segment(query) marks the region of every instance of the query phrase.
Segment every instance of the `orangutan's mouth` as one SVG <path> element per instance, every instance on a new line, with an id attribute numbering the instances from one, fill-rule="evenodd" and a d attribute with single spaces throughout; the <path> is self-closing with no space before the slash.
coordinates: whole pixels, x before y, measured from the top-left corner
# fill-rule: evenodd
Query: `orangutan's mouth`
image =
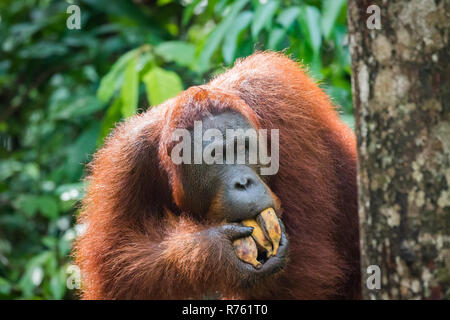
<path id="1" fill-rule="evenodd" d="M 251 236 L 236 240 L 234 244 L 237 256 L 243 261 L 253 265 L 254 267 L 258 269 L 271 257 L 276 255 L 279 247 L 282 234 L 281 227 L 277 216 L 273 208 L 267 208 L 260 213 L 253 219 L 246 219 L 241 222 L 244 226 L 253 227 L 253 231 Z"/>

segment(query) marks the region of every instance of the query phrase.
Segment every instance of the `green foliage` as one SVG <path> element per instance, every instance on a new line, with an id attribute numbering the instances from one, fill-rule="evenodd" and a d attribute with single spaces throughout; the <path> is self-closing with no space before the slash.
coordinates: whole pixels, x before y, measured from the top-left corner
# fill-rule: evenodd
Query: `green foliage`
<path id="1" fill-rule="evenodd" d="M 211 0 L 207 2 L 198 0 L 186 1 L 160 0 L 156 2 L 120 0 L 80 0 L 74 2 L 81 8 L 81 30 L 68 30 L 66 24 L 68 3 L 60 0 L 22 1 L 5 0 L 0 2 L 0 155 L 0 298 L 45 299 L 75 298 L 74 292 L 66 288 L 67 268 L 71 263 L 70 252 L 74 238 L 82 228 L 75 225 L 75 217 L 84 193 L 85 166 L 118 121 L 165 101 L 189 86 L 199 84 L 232 64 L 235 59 L 249 55 L 257 49 L 283 50 L 309 67 L 309 71 L 342 108 L 344 121 L 353 124 L 351 100 L 349 53 L 344 41 L 346 34 L 346 4 L 344 0 L 304 1 Z"/>
<path id="2" fill-rule="evenodd" d="M 173 62 L 178 65 L 184 67 L 195 68 L 194 64 L 195 60 L 196 49 L 194 45 L 190 43 L 183 41 L 167 41 L 162 43 L 155 47 L 156 54 L 163 58 L 167 62 Z"/>
<path id="3" fill-rule="evenodd" d="M 121 105 L 121 111 L 122 115 L 126 118 L 132 116 L 136 112 L 138 101 L 138 96 L 139 90 L 138 86 L 139 82 L 137 68 L 137 59 L 136 55 L 128 62 L 124 72 L 124 79 L 122 88 L 121 93 L 122 104 Z"/>
<path id="4" fill-rule="evenodd" d="M 254 18 L 252 22 L 251 28 L 251 32 L 253 39 L 258 39 L 258 36 L 263 27 L 270 28 L 273 17 L 279 5 L 279 1 L 268 1 L 263 4 L 258 4 L 256 8 Z"/>
<path id="5" fill-rule="evenodd" d="M 153 67 L 144 75 L 143 80 L 145 82 L 148 98 L 151 105 L 156 105 L 160 104 L 168 99 L 173 97 L 183 90 L 183 86 L 179 77 L 176 73 L 171 71 L 167 71 L 161 68 L 157 67 Z"/>

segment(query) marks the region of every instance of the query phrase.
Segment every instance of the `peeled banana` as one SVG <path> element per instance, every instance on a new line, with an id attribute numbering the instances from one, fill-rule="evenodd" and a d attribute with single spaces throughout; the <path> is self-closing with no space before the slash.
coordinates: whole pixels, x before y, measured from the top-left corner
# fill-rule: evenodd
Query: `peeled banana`
<path id="1" fill-rule="evenodd" d="M 276 255 L 279 245 L 281 237 L 281 228 L 278 219 L 275 212 L 273 208 L 268 208 L 260 213 L 256 218 L 256 220 L 260 226 L 266 238 L 272 242 L 272 255 Z"/>
<path id="2" fill-rule="evenodd" d="M 235 240 L 233 243 L 237 256 L 242 260 L 253 265 L 253 266 L 258 269 L 263 265 L 257 260 L 258 256 L 258 248 L 266 251 L 267 258 L 277 254 L 281 237 L 281 227 L 277 216 L 273 208 L 268 208 L 263 211 L 254 219 L 246 219 L 242 221 L 243 226 L 254 227 L 251 236 Z"/>
<path id="3" fill-rule="evenodd" d="M 258 223 L 253 219 L 247 219 L 242 221 L 243 226 L 253 227 L 253 231 L 251 235 L 252 237 L 255 241 L 257 246 L 262 249 L 266 251 L 266 255 L 268 259 L 272 254 L 272 244 L 264 234 L 263 231 Z"/>
<path id="4" fill-rule="evenodd" d="M 258 252 L 257 247 L 255 242 L 251 236 L 248 237 L 242 238 L 241 238 L 234 241 L 233 243 L 237 256 L 242 260 L 253 265 L 256 269 L 259 269 L 262 265 L 257 259 Z"/>

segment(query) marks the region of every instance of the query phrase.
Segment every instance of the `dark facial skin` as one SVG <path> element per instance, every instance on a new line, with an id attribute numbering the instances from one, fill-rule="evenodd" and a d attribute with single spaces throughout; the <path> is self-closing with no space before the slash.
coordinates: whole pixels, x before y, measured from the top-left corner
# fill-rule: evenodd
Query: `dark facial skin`
<path id="1" fill-rule="evenodd" d="M 226 164 L 226 129 L 254 129 L 247 119 L 238 113 L 226 112 L 202 120 L 203 132 L 213 128 L 221 131 L 223 139 L 222 147 L 224 160 L 224 164 L 208 164 L 204 161 L 200 164 L 186 164 L 182 165 L 183 188 L 186 194 L 186 203 L 190 210 L 203 217 L 207 216 L 212 220 L 224 220 L 228 222 L 238 222 L 255 216 L 268 207 L 274 207 L 274 200 L 266 183 L 267 176 L 259 176 L 260 164 L 249 164 L 249 140 L 246 140 L 245 149 L 245 164 L 238 164 L 236 160 L 238 140 L 234 139 L 234 164 Z M 217 143 L 213 137 L 210 141 L 203 141 L 203 150 L 212 143 Z M 194 138 L 192 129 L 192 153 L 194 149 Z"/>
<path id="2" fill-rule="evenodd" d="M 208 164 L 204 161 L 200 164 L 194 164 L 193 155 L 191 164 L 182 164 L 181 174 L 185 197 L 184 201 L 185 209 L 204 219 L 222 224 L 217 227 L 213 227 L 202 232 L 201 238 L 205 237 L 214 243 L 220 243 L 227 262 L 233 264 L 242 281 L 242 286 L 247 288 L 270 275 L 275 274 L 285 266 L 288 249 L 288 240 L 284 231 L 284 226 L 280 219 L 282 230 L 282 237 L 277 255 L 263 261 L 263 265 L 260 269 L 256 269 L 251 265 L 240 260 L 236 255 L 232 244 L 234 240 L 251 235 L 253 228 L 245 227 L 238 223 L 245 219 L 253 218 L 265 209 L 270 207 L 275 208 L 275 202 L 267 185 L 268 176 L 259 176 L 260 164 L 249 164 L 249 150 L 248 140 L 245 146 L 245 164 L 237 164 L 236 160 L 237 152 L 236 148 L 237 140 L 233 142 L 235 160 L 233 164 L 225 164 L 226 140 L 226 129 L 252 129 L 251 125 L 245 117 L 238 113 L 232 112 L 224 112 L 202 120 L 203 131 L 212 128 L 218 129 L 222 133 L 223 141 L 221 145 L 224 155 L 224 164 Z M 216 143 L 214 137 L 209 141 L 203 141 L 202 145 L 203 151 L 210 143 Z M 194 150 L 194 134 L 192 129 L 191 133 L 192 145 L 192 154 Z"/>

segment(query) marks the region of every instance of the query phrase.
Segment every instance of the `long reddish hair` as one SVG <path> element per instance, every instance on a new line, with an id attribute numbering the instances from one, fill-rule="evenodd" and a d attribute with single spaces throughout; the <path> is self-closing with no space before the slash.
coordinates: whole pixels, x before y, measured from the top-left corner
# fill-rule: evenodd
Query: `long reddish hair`
<path id="1" fill-rule="evenodd" d="M 88 299 L 111 298 L 200 298 L 209 293 L 218 291 L 224 296 L 233 298 L 306 299 L 341 298 L 360 298 L 359 241 L 356 195 L 356 147 L 354 134 L 340 119 L 329 98 L 306 73 L 300 65 L 281 54 L 270 52 L 261 52 L 236 62 L 234 67 L 205 85 L 191 88 L 162 104 L 119 125 L 96 155 L 90 167 L 89 186 L 78 221 L 87 225 L 87 230 L 77 241 L 74 254 L 83 276 L 83 297 Z M 177 128 L 187 128 L 207 114 L 228 109 L 241 113 L 257 128 L 280 129 L 279 172 L 270 179 L 269 187 L 280 200 L 283 211 L 283 219 L 290 242 L 287 267 L 277 275 L 248 288 L 239 287 L 241 276 L 221 259 L 221 246 L 217 244 L 198 241 L 195 234 L 209 226 L 207 221 L 194 220 L 191 214 L 179 208 L 183 192 L 176 168 L 168 157 L 171 146 L 171 133 Z"/>

